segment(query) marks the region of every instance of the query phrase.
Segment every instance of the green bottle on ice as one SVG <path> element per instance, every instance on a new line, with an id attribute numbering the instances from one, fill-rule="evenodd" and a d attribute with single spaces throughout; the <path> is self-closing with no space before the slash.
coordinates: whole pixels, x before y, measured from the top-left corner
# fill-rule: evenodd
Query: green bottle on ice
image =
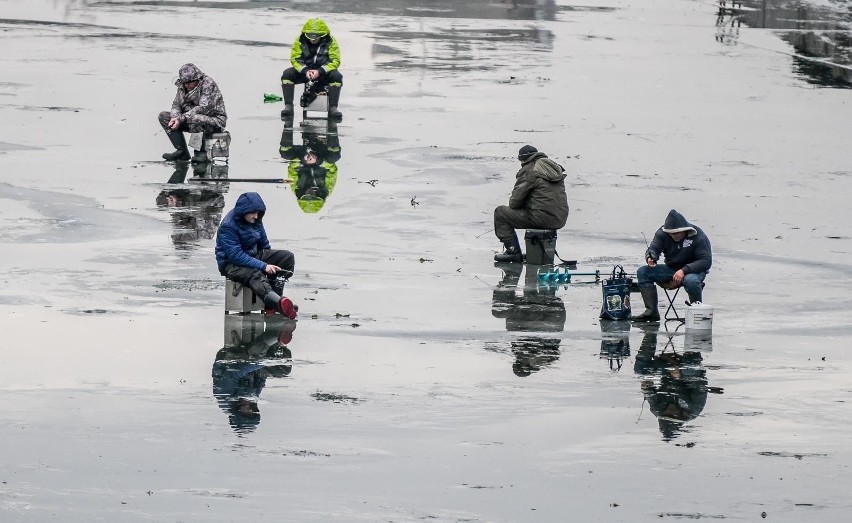
<path id="1" fill-rule="evenodd" d="M 267 92 L 263 94 L 264 100 L 265 103 L 269 103 L 278 102 L 283 100 L 282 96 L 269 92 Z"/>

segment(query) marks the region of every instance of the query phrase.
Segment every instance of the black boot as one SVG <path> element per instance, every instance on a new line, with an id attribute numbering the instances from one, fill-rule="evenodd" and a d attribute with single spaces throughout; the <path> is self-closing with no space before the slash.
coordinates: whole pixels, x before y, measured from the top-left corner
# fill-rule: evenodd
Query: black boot
<path id="1" fill-rule="evenodd" d="M 190 161 L 194 164 L 202 164 L 208 162 L 208 156 L 206 150 L 206 145 L 207 137 L 205 134 L 202 139 L 201 149 L 195 152 Z"/>
<path id="2" fill-rule="evenodd" d="M 293 102 L 295 89 L 295 85 L 291 83 L 283 83 L 282 86 L 283 96 L 283 100 L 285 104 L 284 108 L 281 112 L 281 118 L 294 115 Z"/>
<path id="3" fill-rule="evenodd" d="M 658 298 L 657 289 L 655 285 L 644 287 L 639 288 L 645 306 L 645 310 L 642 314 L 633 316 L 630 318 L 634 321 L 641 322 L 659 322 L 660 318 L 658 307 Z"/>
<path id="4" fill-rule="evenodd" d="M 162 158 L 167 161 L 186 161 L 190 159 L 190 156 L 182 130 L 167 130 L 166 133 L 170 141 L 176 150 L 171 153 L 163 153 Z"/>
<path id="5" fill-rule="evenodd" d="M 338 108 L 341 90 L 341 85 L 329 85 L 327 88 L 328 102 L 329 106 L 328 110 L 328 114 L 330 118 L 342 118 L 342 114 Z"/>
<path id="6" fill-rule="evenodd" d="M 493 259 L 497 262 L 506 262 L 519 263 L 523 262 L 523 256 L 517 236 L 516 235 L 513 239 L 503 241 L 505 249 L 503 253 L 496 254 Z"/>

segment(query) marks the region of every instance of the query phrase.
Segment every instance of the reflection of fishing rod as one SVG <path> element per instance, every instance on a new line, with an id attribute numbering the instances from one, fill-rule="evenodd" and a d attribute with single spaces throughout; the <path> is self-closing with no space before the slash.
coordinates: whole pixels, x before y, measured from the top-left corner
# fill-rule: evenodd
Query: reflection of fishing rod
<path id="1" fill-rule="evenodd" d="M 250 183 L 265 183 L 288 184 L 293 182 L 289 179 L 275 178 L 271 179 L 265 178 L 213 178 L 193 177 L 188 180 L 188 182 L 202 183 L 203 182 L 227 182 Z"/>

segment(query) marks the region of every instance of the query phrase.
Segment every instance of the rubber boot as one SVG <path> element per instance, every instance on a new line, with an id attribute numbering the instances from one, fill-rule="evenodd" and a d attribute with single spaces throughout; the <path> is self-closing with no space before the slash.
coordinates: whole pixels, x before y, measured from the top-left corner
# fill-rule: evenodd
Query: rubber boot
<path id="1" fill-rule="evenodd" d="M 328 113 L 329 117 L 339 119 L 343 116 L 338 108 L 341 90 L 341 85 L 330 85 L 327 87 L 328 105 L 329 103 Z"/>
<path id="2" fill-rule="evenodd" d="M 499 253 L 494 256 L 494 261 L 508 263 L 506 262 L 515 263 L 519 263 L 523 262 L 523 254 L 517 237 L 516 235 L 513 239 L 503 241 L 505 249 L 503 253 Z"/>
<path id="3" fill-rule="evenodd" d="M 293 116 L 294 113 L 293 102 L 295 90 L 295 85 L 291 83 L 283 83 L 282 86 L 283 96 L 283 100 L 285 104 L 284 108 L 281 112 L 281 117 L 284 118 L 288 116 Z"/>
<path id="4" fill-rule="evenodd" d="M 170 153 L 163 153 L 162 158 L 167 161 L 186 161 L 190 159 L 190 155 L 187 146 L 183 132 L 179 130 L 170 130 L 165 132 L 176 151 Z"/>
<path id="5" fill-rule="evenodd" d="M 653 285 L 645 287 L 644 286 L 639 288 L 644 304 L 645 310 L 642 314 L 633 316 L 631 319 L 638 322 L 659 322 L 660 318 L 658 307 L 658 297 L 656 285 Z"/>
<path id="6" fill-rule="evenodd" d="M 290 319 L 295 319 L 297 315 L 298 306 L 294 305 L 290 299 L 280 295 L 273 290 L 271 290 L 262 298 L 265 306 L 265 312 L 279 312 Z"/>
<path id="7" fill-rule="evenodd" d="M 208 162 L 208 156 L 206 152 L 206 142 L 208 137 L 207 137 L 206 132 L 202 139 L 201 149 L 195 152 L 190 161 L 194 164 L 200 164 Z"/>

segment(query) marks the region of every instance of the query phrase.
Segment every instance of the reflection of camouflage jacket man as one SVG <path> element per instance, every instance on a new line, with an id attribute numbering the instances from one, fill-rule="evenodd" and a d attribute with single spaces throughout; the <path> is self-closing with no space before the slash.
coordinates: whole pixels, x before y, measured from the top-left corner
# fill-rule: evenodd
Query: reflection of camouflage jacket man
<path id="1" fill-rule="evenodd" d="M 281 113 L 282 118 L 293 114 L 294 84 L 309 82 L 315 82 L 321 87 L 327 87 L 329 110 L 329 116 L 336 117 L 342 116 L 337 107 L 338 106 L 343 77 L 339 70 L 341 60 L 338 42 L 331 34 L 329 27 L 322 18 L 314 18 L 308 20 L 303 26 L 302 31 L 293 44 L 290 59 L 292 67 L 285 69 L 281 77 L 283 94 L 285 106 Z"/>
<path id="2" fill-rule="evenodd" d="M 163 154 L 163 159 L 177 161 L 189 160 L 189 155 L 182 132 L 211 134 L 223 131 L 228 121 L 223 97 L 215 81 L 190 62 L 181 67 L 176 82 L 177 92 L 170 111 L 159 113 L 159 122 L 168 135 L 176 150 L 172 153 Z M 206 161 L 206 156 L 199 161 Z"/>

